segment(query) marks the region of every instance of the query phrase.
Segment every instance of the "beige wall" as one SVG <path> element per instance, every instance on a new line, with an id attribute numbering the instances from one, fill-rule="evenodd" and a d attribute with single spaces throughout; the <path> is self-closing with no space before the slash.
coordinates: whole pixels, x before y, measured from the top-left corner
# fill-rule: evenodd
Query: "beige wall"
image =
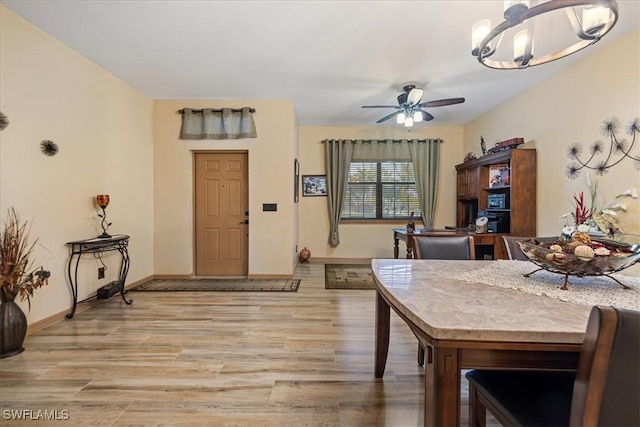
<path id="1" fill-rule="evenodd" d="M 573 142 L 582 143 L 585 155 L 593 141 L 600 140 L 608 144 L 609 139 L 600 133 L 601 124 L 606 118 L 617 117 L 622 125 L 619 136 L 631 143 L 631 138 L 624 131 L 631 120 L 640 117 L 640 30 L 634 30 L 542 83 L 507 102 L 489 113 L 465 126 L 464 143 L 465 151 L 480 153 L 480 135 L 484 136 L 489 147 L 498 141 L 515 137 L 523 137 L 529 146 L 537 148 L 538 156 L 538 209 L 537 214 L 539 235 L 557 235 L 560 225 L 559 216 L 572 210 L 571 197 L 575 192 L 587 190 L 586 173 L 574 180 L 567 178 L 566 169 L 570 161 L 567 155 L 568 148 Z M 601 200 L 610 199 L 630 187 L 640 188 L 640 174 L 630 159 L 625 159 L 600 177 L 592 172 L 591 176 L 599 181 Z M 629 215 L 633 224 L 628 227 L 630 231 L 638 232 L 640 221 L 636 200 Z M 633 152 L 636 157 L 640 152 L 640 141 L 636 141 Z"/>
<path id="2" fill-rule="evenodd" d="M 194 273 L 193 236 L 193 153 L 197 151 L 228 150 L 247 150 L 249 159 L 249 275 L 291 275 L 295 266 L 295 249 L 294 242 L 297 211 L 293 201 L 293 166 L 297 143 L 296 125 L 292 102 L 288 100 L 166 100 L 154 102 L 154 144 L 155 242 L 154 246 L 155 274 L 189 275 Z M 182 108 L 220 108 L 225 107 L 238 108 L 249 106 L 256 109 L 254 116 L 258 137 L 254 139 L 190 141 L 178 139 L 182 117 L 176 112 Z M 262 212 L 262 203 L 278 203 L 277 212 Z"/>
<path id="3" fill-rule="evenodd" d="M 455 170 L 453 165 L 462 162 L 464 155 L 462 149 L 463 136 L 462 127 L 424 126 L 416 125 L 409 133 L 403 128 L 395 126 L 372 126 L 363 127 L 322 127 L 300 126 L 299 131 L 299 156 L 301 167 L 301 175 L 325 174 L 323 147 L 321 141 L 325 139 L 412 139 L 439 138 L 444 140 L 441 149 L 441 165 L 439 177 L 439 190 L 434 227 L 441 228 L 447 225 L 455 225 Z M 343 223 L 339 226 L 340 244 L 334 248 L 327 244 L 329 229 L 327 197 L 300 197 L 300 227 L 298 244 L 301 248 L 306 246 L 311 252 L 313 258 L 393 258 L 393 237 L 391 229 L 395 227 L 406 227 L 406 221 L 374 224 L 368 223 L 353 224 Z"/>
<path id="4" fill-rule="evenodd" d="M 65 271 L 69 253 L 65 242 L 98 236 L 100 230 L 95 195 L 101 193 L 111 194 L 111 205 L 107 208 L 108 218 L 113 224 L 109 231 L 113 234 L 122 233 L 131 235 L 130 255 L 132 260 L 128 283 L 153 274 L 152 245 L 153 238 L 152 151 L 152 101 L 66 46 L 25 21 L 4 6 L 0 6 L 0 110 L 9 117 L 10 125 L 0 133 L 0 214 L 3 224 L 8 208 L 15 207 L 23 219 L 33 220 L 31 236 L 40 240 L 32 259 L 52 272 L 50 285 L 37 291 L 28 318 L 30 324 L 51 315 L 69 310 L 71 297 Z M 120 257 L 111 253 L 103 258 L 109 268 L 105 279 L 97 280 L 98 260 L 88 256 L 79 264 L 79 299 L 95 294 L 97 288 L 117 278 Z M 54 157 L 43 156 L 38 147 L 43 139 L 50 139 L 59 145 L 61 151 Z M 28 312 L 27 304 L 22 304 L 24 311 Z"/>

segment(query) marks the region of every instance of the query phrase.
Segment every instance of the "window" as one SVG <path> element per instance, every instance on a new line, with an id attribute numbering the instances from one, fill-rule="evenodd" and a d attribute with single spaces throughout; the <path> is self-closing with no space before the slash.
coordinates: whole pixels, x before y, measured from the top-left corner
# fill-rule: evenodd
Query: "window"
<path id="1" fill-rule="evenodd" d="M 346 219 L 407 219 L 412 211 L 419 218 L 420 212 L 414 174 L 413 164 L 409 162 L 390 162 L 351 162 L 346 193 L 341 218 Z"/>

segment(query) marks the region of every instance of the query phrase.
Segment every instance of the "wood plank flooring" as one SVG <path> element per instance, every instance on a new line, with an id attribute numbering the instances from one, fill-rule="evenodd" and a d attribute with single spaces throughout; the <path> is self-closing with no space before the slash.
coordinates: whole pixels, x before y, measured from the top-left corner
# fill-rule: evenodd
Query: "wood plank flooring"
<path id="1" fill-rule="evenodd" d="M 384 379 L 375 379 L 373 374 L 375 294 L 374 290 L 324 290 L 324 264 L 299 265 L 295 275 L 302 280 L 298 293 L 132 292 L 133 304 L 127 307 L 118 296 L 26 338 L 26 351 L 12 358 L 0 359 L 0 425 L 135 426 L 421 426 L 423 422 L 424 371 L 416 365 L 417 341 L 409 329 L 396 315 L 392 314 L 390 351 Z M 467 407 L 462 412 L 466 426 Z"/>

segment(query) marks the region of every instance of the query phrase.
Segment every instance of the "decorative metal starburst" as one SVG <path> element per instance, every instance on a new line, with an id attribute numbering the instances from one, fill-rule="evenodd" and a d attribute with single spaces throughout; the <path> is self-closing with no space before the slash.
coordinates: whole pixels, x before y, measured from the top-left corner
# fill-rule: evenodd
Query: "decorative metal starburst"
<path id="1" fill-rule="evenodd" d="M 9 120 L 8 118 L 5 114 L 0 111 L 0 131 L 5 129 L 9 124 Z"/>
<path id="2" fill-rule="evenodd" d="M 583 149 L 581 143 L 573 143 L 569 146 L 568 153 L 569 158 L 573 160 L 568 166 L 566 170 L 567 176 L 572 179 L 577 178 L 580 174 L 582 169 L 586 168 L 594 171 L 599 175 L 603 175 L 608 172 L 608 169 L 616 165 L 626 158 L 632 159 L 636 169 L 640 170 L 640 155 L 634 156 L 631 152 L 634 147 L 637 138 L 640 133 L 640 119 L 636 118 L 627 126 L 626 133 L 632 137 L 630 144 L 626 139 L 618 139 L 618 132 L 620 125 L 617 118 L 608 118 L 602 122 L 601 128 L 601 132 L 604 136 L 609 137 L 609 147 L 608 152 L 605 152 L 605 143 L 598 140 L 594 141 L 589 148 L 588 159 L 581 159 Z M 603 154 L 607 157 L 603 159 L 594 159 L 600 154 Z"/>
<path id="3" fill-rule="evenodd" d="M 58 153 L 59 149 L 58 145 L 52 141 L 50 140 L 43 140 L 40 144 L 40 149 L 42 153 L 48 156 L 53 156 Z"/>

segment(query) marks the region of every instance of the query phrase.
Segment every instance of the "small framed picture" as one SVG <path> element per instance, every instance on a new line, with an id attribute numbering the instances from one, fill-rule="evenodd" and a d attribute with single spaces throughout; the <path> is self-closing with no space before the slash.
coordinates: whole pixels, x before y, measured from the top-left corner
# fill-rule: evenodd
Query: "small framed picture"
<path id="1" fill-rule="evenodd" d="M 327 196 L 327 192 L 326 175 L 302 175 L 302 196 Z"/>

